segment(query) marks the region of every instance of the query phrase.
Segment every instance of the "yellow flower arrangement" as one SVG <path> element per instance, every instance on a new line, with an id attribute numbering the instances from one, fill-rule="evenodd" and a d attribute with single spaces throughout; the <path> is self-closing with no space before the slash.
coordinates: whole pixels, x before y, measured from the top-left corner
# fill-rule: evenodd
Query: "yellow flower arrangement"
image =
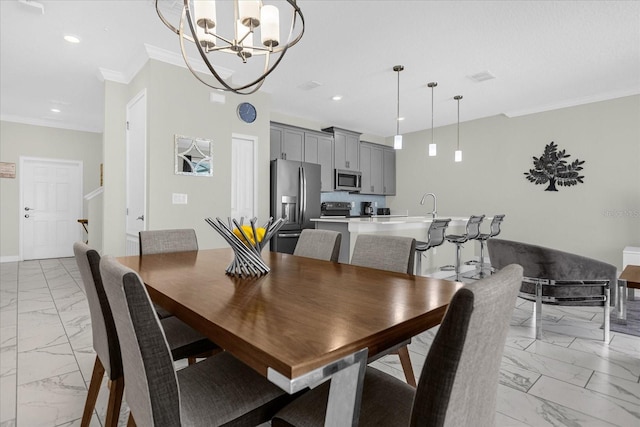
<path id="1" fill-rule="evenodd" d="M 256 243 L 252 227 L 249 225 L 242 225 L 241 228 L 245 235 L 249 238 L 251 246 L 255 246 Z M 258 242 L 260 242 L 263 240 L 266 230 L 260 226 L 256 231 Z M 233 232 L 243 243 L 247 244 L 246 240 L 241 232 L 238 228 L 234 228 Z"/>

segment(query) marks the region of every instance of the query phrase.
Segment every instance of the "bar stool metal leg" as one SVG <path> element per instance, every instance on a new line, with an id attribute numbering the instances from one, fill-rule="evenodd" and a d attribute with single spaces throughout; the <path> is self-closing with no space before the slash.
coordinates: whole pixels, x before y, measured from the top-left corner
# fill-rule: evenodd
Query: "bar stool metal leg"
<path id="1" fill-rule="evenodd" d="M 458 243 L 456 243 L 456 262 L 455 267 L 456 277 L 456 281 L 460 281 L 460 274 L 461 254 L 461 250 L 462 244 Z"/>

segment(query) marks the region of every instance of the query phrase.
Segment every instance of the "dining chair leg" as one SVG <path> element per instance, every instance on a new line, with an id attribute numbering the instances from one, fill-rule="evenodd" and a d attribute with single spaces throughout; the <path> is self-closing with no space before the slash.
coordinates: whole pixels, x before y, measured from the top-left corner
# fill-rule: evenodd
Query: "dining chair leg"
<path id="1" fill-rule="evenodd" d="M 188 357 L 188 365 L 192 365 L 196 363 L 196 358 L 194 357 Z"/>
<path id="2" fill-rule="evenodd" d="M 413 371 L 407 346 L 404 346 L 397 350 L 406 379 L 407 383 L 415 388 L 417 386 L 414 373 Z"/>
<path id="3" fill-rule="evenodd" d="M 112 380 L 111 385 L 108 403 L 106 416 L 105 427 L 117 427 L 118 423 L 120 410 L 123 397 L 124 385 L 124 377 L 117 378 L 119 379 Z"/>
<path id="4" fill-rule="evenodd" d="M 81 422 L 81 427 L 86 427 L 90 425 L 91 420 L 95 407 L 95 405 L 105 371 L 105 370 L 100 360 L 96 355 L 96 357 L 90 383 L 88 393 L 85 404 L 83 415 Z"/>

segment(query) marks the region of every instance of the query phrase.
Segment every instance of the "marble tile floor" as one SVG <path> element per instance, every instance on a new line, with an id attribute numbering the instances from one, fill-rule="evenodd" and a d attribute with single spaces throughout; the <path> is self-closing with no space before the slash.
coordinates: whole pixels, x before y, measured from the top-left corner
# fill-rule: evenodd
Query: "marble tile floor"
<path id="1" fill-rule="evenodd" d="M 498 390 L 496 426 L 640 426 L 640 338 L 612 332 L 610 342 L 604 344 L 601 333 L 602 309 L 543 306 L 544 339 L 535 341 L 531 303 L 518 300 L 512 319 L 503 357 Z M 74 258 L 57 259 L 0 264 L 0 427 L 19 426 L 79 426 L 95 356 L 93 352 L 89 311 Z M 410 348 L 411 357 L 415 372 L 419 374 L 437 327 L 413 338 Z M 374 366 L 399 378 L 403 377 L 397 356 L 388 356 L 375 362 Z M 102 426 L 106 405 L 107 391 L 105 379 L 91 426 Z M 119 425 L 126 425 L 127 409 L 123 404 Z"/>

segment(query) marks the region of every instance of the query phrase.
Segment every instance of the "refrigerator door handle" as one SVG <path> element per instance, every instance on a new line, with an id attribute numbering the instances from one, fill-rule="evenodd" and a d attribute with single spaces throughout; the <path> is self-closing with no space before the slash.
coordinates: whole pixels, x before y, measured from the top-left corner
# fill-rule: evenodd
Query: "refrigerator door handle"
<path id="1" fill-rule="evenodd" d="M 300 237 L 300 233 L 284 233 L 282 234 L 277 234 L 277 237 L 280 238 L 295 238 Z"/>
<path id="2" fill-rule="evenodd" d="M 305 222 L 305 215 L 307 208 L 307 185 L 306 176 L 304 168 L 305 167 L 301 167 L 301 174 L 302 182 L 301 186 L 302 190 L 301 211 L 300 220 L 300 225 L 303 226 Z"/>

